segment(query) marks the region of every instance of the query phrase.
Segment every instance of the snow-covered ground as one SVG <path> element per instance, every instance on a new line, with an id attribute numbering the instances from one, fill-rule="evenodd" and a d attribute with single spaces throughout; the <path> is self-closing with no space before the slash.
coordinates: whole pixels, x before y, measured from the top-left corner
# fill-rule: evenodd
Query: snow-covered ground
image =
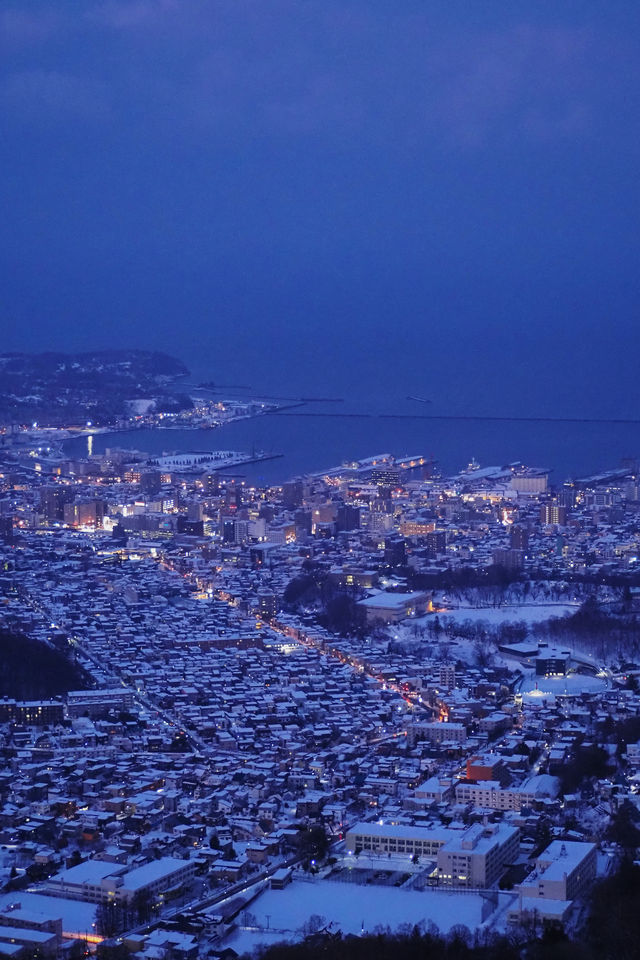
<path id="1" fill-rule="evenodd" d="M 533 603 L 528 604 L 505 605 L 498 607 L 460 607 L 444 610 L 438 613 L 441 624 L 451 620 L 456 623 L 462 623 L 466 621 L 483 622 L 493 625 L 511 622 L 539 623 L 554 617 L 562 617 L 576 613 L 579 608 L 579 604 L 564 603 Z"/>
<path id="2" fill-rule="evenodd" d="M 284 891 L 267 891 L 250 905 L 249 911 L 255 916 L 257 927 L 270 928 L 269 933 L 258 930 L 239 930 L 223 943 L 240 953 L 253 950 L 261 943 L 271 943 L 284 940 L 295 941 L 303 938 L 302 928 L 313 914 L 323 917 L 331 930 L 354 934 L 373 931 L 377 926 L 388 926 L 393 930 L 405 923 L 434 922 L 444 934 L 457 924 L 463 924 L 473 930 L 482 923 L 483 898 L 477 893 L 451 893 L 430 889 L 421 892 L 384 886 L 362 885 L 324 880 L 309 882 L 294 880 Z"/>
<path id="3" fill-rule="evenodd" d="M 552 696 L 566 694 L 576 695 L 583 692 L 604 692 L 609 685 L 606 678 L 586 674 L 574 673 L 566 676 L 556 677 L 537 677 L 532 674 L 524 679 L 520 687 L 520 692 L 525 696 L 539 698 L 545 695 Z"/>
<path id="4" fill-rule="evenodd" d="M 96 905 L 91 903 L 48 896 L 20 891 L 15 891 L 10 893 L 0 895 L 0 911 L 4 911 L 11 904 L 19 903 L 22 909 L 31 911 L 50 918 L 62 918 L 63 933 L 95 934 L 94 924 L 96 919 Z"/>
<path id="5" fill-rule="evenodd" d="M 202 468 L 203 470 L 212 465 L 219 466 L 239 465 L 250 459 L 250 455 L 241 452 L 220 450 L 209 452 L 189 452 L 150 458 L 148 462 L 162 469 L 177 468 Z"/>
<path id="6" fill-rule="evenodd" d="M 139 398 L 126 401 L 126 406 L 130 415 L 135 416 L 142 416 L 154 410 L 156 406 L 156 402 L 154 398 Z"/>
<path id="7" fill-rule="evenodd" d="M 259 947 L 265 947 L 284 942 L 293 942 L 297 939 L 302 939 L 289 934 L 284 934 L 279 931 L 270 930 L 258 931 L 247 929 L 239 929 L 224 941 L 222 945 L 225 948 L 231 948 L 241 957 L 247 954 L 251 954 Z"/>

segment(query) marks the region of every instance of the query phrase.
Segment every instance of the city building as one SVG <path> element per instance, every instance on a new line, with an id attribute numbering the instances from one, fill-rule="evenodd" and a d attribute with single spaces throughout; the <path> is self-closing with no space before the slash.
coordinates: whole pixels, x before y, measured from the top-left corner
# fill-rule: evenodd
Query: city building
<path id="1" fill-rule="evenodd" d="M 409 617 L 423 616 L 426 611 L 429 603 L 429 594 L 420 591 L 409 593 L 402 593 L 380 592 L 358 602 L 358 607 L 365 613 L 367 623 L 379 621 L 387 623 L 395 623 Z"/>
<path id="2" fill-rule="evenodd" d="M 595 879 L 597 866 L 597 849 L 595 844 L 585 842 L 565 840 L 553 840 L 536 860 L 534 870 L 517 889 L 522 898 L 538 898 L 564 901 L 571 900 L 585 892 Z"/>
<path id="3" fill-rule="evenodd" d="M 132 690 L 125 688 L 109 688 L 105 689 L 70 691 L 67 695 L 67 710 L 70 717 L 77 717 L 86 715 L 92 718 L 103 716 L 113 710 L 125 712 L 131 709 L 134 703 L 134 695 Z"/>
<path id="4" fill-rule="evenodd" d="M 556 525 L 565 526 L 567 519 L 567 507 L 562 505 L 557 502 L 543 503 L 540 508 L 540 520 L 545 525 Z"/>

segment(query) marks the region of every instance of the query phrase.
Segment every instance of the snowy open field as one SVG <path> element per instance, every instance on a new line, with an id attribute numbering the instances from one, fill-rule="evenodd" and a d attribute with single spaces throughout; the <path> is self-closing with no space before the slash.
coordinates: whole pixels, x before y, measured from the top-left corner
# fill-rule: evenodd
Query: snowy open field
<path id="1" fill-rule="evenodd" d="M 577 673 L 561 677 L 537 677 L 533 674 L 525 678 L 520 687 L 520 691 L 523 695 L 527 695 L 538 698 L 546 694 L 552 696 L 566 694 L 564 693 L 576 695 L 583 692 L 603 692 L 610 686 L 605 678 Z"/>
<path id="2" fill-rule="evenodd" d="M 360 885 L 324 880 L 308 882 L 294 880 L 284 891 L 267 891 L 248 907 L 259 927 L 269 927 L 279 932 L 266 934 L 260 931 L 240 930 L 223 943 L 240 953 L 253 950 L 261 943 L 272 943 L 279 940 L 301 940 L 303 926 L 313 914 L 324 917 L 331 929 L 353 934 L 373 931 L 379 924 L 394 929 L 405 923 L 434 922 L 444 934 L 454 925 L 463 924 L 474 930 L 482 921 L 482 897 L 474 893 L 451 893 L 430 889 L 420 892 L 373 885 Z"/>
<path id="3" fill-rule="evenodd" d="M 498 607 L 460 607 L 438 612 L 441 624 L 451 619 L 456 623 L 467 621 L 479 622 L 483 621 L 493 625 L 497 625 L 508 622 L 540 623 L 553 617 L 562 617 L 576 613 L 579 608 L 579 604 L 562 603 L 544 603 L 539 604 L 528 604 L 506 605 Z"/>

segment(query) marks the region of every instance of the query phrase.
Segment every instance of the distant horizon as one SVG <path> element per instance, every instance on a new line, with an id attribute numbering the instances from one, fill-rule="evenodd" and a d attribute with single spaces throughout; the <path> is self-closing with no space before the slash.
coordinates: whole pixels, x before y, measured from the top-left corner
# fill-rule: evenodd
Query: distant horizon
<path id="1" fill-rule="evenodd" d="M 213 384 L 216 391 L 230 390 L 229 396 L 249 396 L 301 403 L 312 406 L 313 410 L 282 411 L 281 416 L 384 418 L 423 421 L 459 421 L 497 423 L 529 423 L 602 424 L 640 426 L 640 417 L 626 415 L 605 405 L 598 411 L 596 402 L 589 405 L 588 410 L 577 411 L 570 404 L 568 411 L 555 409 L 547 413 L 548 405 L 541 404 L 540 410 L 512 407 L 509 411 L 492 408 L 485 410 L 478 407 L 464 409 L 460 398 L 453 398 L 451 409 L 447 410 L 439 399 L 422 398 L 405 392 L 407 387 L 402 384 L 387 385 L 387 391 L 382 388 L 353 390 L 353 382 L 342 396 L 322 396 L 324 381 L 304 382 L 296 395 L 293 384 L 280 381 L 265 381 L 263 372 L 259 371 L 260 383 L 228 383 L 229 377 L 219 377 L 201 357 L 193 363 L 175 349 L 163 349 L 148 344 L 137 346 L 83 346 L 80 350 L 40 349 L 3 350 L 2 354 L 22 354 L 35 356 L 47 353 L 69 355 L 134 350 L 162 353 L 184 365 L 187 371 L 175 381 L 179 391 L 183 383 L 191 390 L 198 390 L 200 384 Z M 337 404 L 328 407 L 322 404 Z M 638 437 L 640 450 L 640 430 Z"/>

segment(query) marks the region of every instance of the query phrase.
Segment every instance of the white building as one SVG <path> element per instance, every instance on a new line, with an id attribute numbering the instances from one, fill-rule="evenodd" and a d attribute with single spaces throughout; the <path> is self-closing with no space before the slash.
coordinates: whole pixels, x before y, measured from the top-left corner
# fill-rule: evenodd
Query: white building
<path id="1" fill-rule="evenodd" d="M 398 622 L 408 617 L 421 616 L 425 613 L 429 602 L 429 594 L 419 591 L 410 593 L 402 593 L 380 592 L 357 602 L 357 606 L 365 611 L 367 623 L 374 623 L 379 620 L 388 623 Z"/>
<path id="2" fill-rule="evenodd" d="M 450 831 L 445 827 L 424 827 L 361 822 L 354 825 L 346 834 L 345 843 L 347 853 L 351 854 L 365 852 L 412 856 L 416 855 L 430 857 L 436 856 L 439 850 L 450 838 Z"/>
<path id="3" fill-rule="evenodd" d="M 460 887 L 488 888 L 496 884 L 508 865 L 515 863 L 519 852 L 519 828 L 503 824 L 491 824 L 487 826 L 478 823 L 473 825 L 462 833 L 452 831 L 455 835 L 439 850 L 437 859 L 438 881 L 441 884 Z"/>
<path id="4" fill-rule="evenodd" d="M 454 788 L 454 781 L 448 777 L 440 777 L 434 776 L 425 781 L 414 790 L 413 797 L 417 803 L 425 804 L 446 802 L 452 799 Z"/>
<path id="5" fill-rule="evenodd" d="M 434 721 L 436 722 L 421 723 L 413 724 L 409 731 L 410 744 L 412 745 L 421 740 L 439 744 L 444 743 L 463 743 L 467 738 L 467 729 L 463 724 L 452 722 L 446 722 Z"/>
<path id="6" fill-rule="evenodd" d="M 138 893 L 145 892 L 157 899 L 180 887 L 194 876 L 197 868 L 195 861 L 165 857 L 131 870 L 125 865 L 91 859 L 58 874 L 47 881 L 47 893 L 62 897 L 96 903 L 131 901 Z"/>
<path id="7" fill-rule="evenodd" d="M 439 826 L 428 827 L 367 823 L 358 823 L 346 834 L 346 849 L 351 855 L 358 852 L 413 857 L 435 858 L 436 865 L 431 877 L 439 885 L 485 888 L 494 885 L 499 879 L 507 865 L 516 861 L 519 849 L 519 829 L 505 824 L 475 825 L 463 830 Z"/>
<path id="8" fill-rule="evenodd" d="M 501 784 L 497 781 L 488 780 L 475 783 L 459 783 L 456 787 L 455 793 L 457 802 L 470 804 L 491 809 L 519 811 L 524 807 L 530 807 L 534 802 L 557 797 L 559 789 L 559 782 L 557 778 L 546 775 L 540 775 L 526 779 L 521 786 L 503 789 Z"/>
<path id="9" fill-rule="evenodd" d="M 523 898 L 537 898 L 559 900 L 572 900 L 586 889 L 596 877 L 596 845 L 586 842 L 562 840 L 553 840 L 537 859 L 534 871 L 519 885 L 518 890 Z"/>
<path id="10" fill-rule="evenodd" d="M 76 691 L 70 691 L 67 695 L 67 709 L 70 717 L 78 717 L 86 714 L 91 718 L 102 716 L 112 710 L 127 712 L 134 706 L 134 694 L 132 690 L 124 687 L 113 688 Z"/>

